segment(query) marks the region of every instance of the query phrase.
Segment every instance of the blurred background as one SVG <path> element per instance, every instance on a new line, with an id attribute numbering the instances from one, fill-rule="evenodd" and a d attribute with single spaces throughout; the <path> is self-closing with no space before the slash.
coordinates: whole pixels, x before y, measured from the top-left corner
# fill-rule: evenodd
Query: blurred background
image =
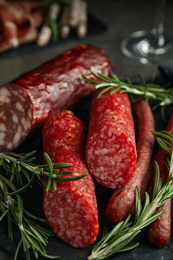
<path id="1" fill-rule="evenodd" d="M 44 62 L 54 57 L 60 53 L 74 46 L 82 44 L 93 44 L 105 50 L 112 62 L 114 67 L 114 71 L 120 78 L 124 78 L 136 76 L 140 71 L 144 76 L 146 78 L 150 78 L 153 73 L 158 73 L 158 64 L 142 64 L 135 60 L 128 58 L 121 52 L 120 47 L 122 40 L 132 32 L 145 29 L 149 30 L 152 28 L 154 21 L 154 17 L 156 10 L 157 0 L 147 0 L 143 1 L 131 0 L 87 0 L 88 16 L 88 25 L 86 37 L 80 39 L 76 37 L 75 32 L 74 32 L 65 39 L 60 39 L 55 43 L 50 42 L 47 46 L 42 47 L 38 47 L 33 43 L 22 46 L 15 50 L 0 53 L 0 85 L 5 84 L 26 71 L 34 68 Z M 165 15 L 165 30 L 172 34 L 173 20 L 172 22 L 173 5 L 173 1 L 167 0 L 166 2 Z"/>

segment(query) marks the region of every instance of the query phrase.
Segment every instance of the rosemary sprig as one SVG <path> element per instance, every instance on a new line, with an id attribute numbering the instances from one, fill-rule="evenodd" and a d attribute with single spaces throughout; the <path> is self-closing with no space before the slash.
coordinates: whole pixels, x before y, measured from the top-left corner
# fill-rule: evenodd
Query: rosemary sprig
<path id="1" fill-rule="evenodd" d="M 27 211 L 23 206 L 23 201 L 21 196 L 17 194 L 14 196 L 9 195 L 8 188 L 10 187 L 0 179 L 0 210 L 2 213 L 0 217 L 0 222 L 2 222 L 5 217 L 7 217 L 8 223 L 8 235 L 9 239 L 14 240 L 14 233 L 13 228 L 14 224 L 17 226 L 21 234 L 21 238 L 15 253 L 14 260 L 17 260 L 21 246 L 23 246 L 23 249 L 26 254 L 26 260 L 30 260 L 30 250 L 32 250 L 37 260 L 39 253 L 43 255 L 48 258 L 54 259 L 58 256 L 53 256 L 47 255 L 46 251 L 44 247 L 48 244 L 48 237 L 53 236 L 53 232 L 47 227 L 47 222 L 43 219 L 38 218 Z"/>
<path id="2" fill-rule="evenodd" d="M 71 165 L 70 163 L 53 163 L 47 153 L 44 153 L 44 156 L 46 164 L 40 165 L 34 164 L 33 162 L 35 159 L 34 155 L 35 151 L 24 154 L 17 154 L 9 152 L 7 153 L 0 153 L 0 164 L 1 168 L 0 181 L 0 209 L 1 213 L 0 218 L 0 222 L 4 220 L 5 217 L 7 217 L 8 223 L 8 233 L 9 239 L 14 240 L 14 234 L 13 228 L 14 224 L 17 226 L 21 234 L 21 238 L 18 245 L 14 259 L 17 260 L 20 249 L 23 245 L 23 249 L 26 254 L 26 259 L 30 260 L 30 250 L 32 250 L 37 260 L 39 254 L 41 254 L 48 258 L 54 259 L 58 256 L 53 256 L 47 255 L 44 247 L 48 244 L 48 237 L 53 236 L 53 232 L 44 225 L 48 225 L 47 224 L 46 220 L 38 218 L 26 210 L 23 206 L 23 202 L 22 197 L 18 194 L 24 191 L 31 186 L 34 181 L 36 181 L 42 184 L 46 185 L 46 190 L 48 191 L 52 183 L 54 189 L 56 189 L 57 180 L 60 181 L 74 181 L 82 178 L 87 175 L 85 174 L 79 176 L 65 177 L 62 176 L 72 174 L 74 173 L 70 171 L 66 171 L 60 172 L 59 169 L 63 167 L 67 167 Z M 47 181 L 45 180 L 45 176 L 49 180 Z M 4 173 L 3 168 L 5 171 Z"/>
<path id="3" fill-rule="evenodd" d="M 173 197 L 173 187 L 172 183 L 173 179 L 173 153 L 170 148 L 172 148 L 173 144 L 173 135 L 165 131 L 163 132 L 152 132 L 162 141 L 160 144 L 163 149 L 169 150 L 171 157 L 168 163 L 169 175 L 169 179 L 167 183 L 162 187 L 162 181 L 160 177 L 159 168 L 157 162 L 155 162 L 155 177 L 153 191 L 153 196 L 151 200 L 148 193 L 146 191 L 145 198 L 145 202 L 143 208 L 141 203 L 140 194 L 138 189 L 136 186 L 136 197 L 135 210 L 134 223 L 130 222 L 131 216 L 129 215 L 126 220 L 119 223 L 108 233 L 104 234 L 103 238 L 96 244 L 92 251 L 92 254 L 88 258 L 88 260 L 99 259 L 105 259 L 116 253 L 123 252 L 130 250 L 136 247 L 139 244 L 137 243 L 127 246 L 140 231 L 154 221 L 159 217 L 167 211 L 163 211 L 155 214 L 155 210 L 159 207 L 164 204 L 166 200 Z"/>
<path id="4" fill-rule="evenodd" d="M 111 89 L 112 89 L 110 93 L 111 94 L 119 90 L 121 91 L 119 92 L 124 92 L 138 96 L 146 98 L 148 100 L 155 100 L 157 103 L 155 107 L 154 108 L 160 107 L 158 106 L 164 107 L 168 105 L 173 104 L 173 89 L 171 88 L 167 88 L 159 86 L 161 85 L 155 84 L 153 82 L 153 78 L 150 83 L 146 83 L 142 75 L 141 74 L 139 75 L 140 79 L 140 83 L 139 85 L 135 84 L 132 83 L 130 79 L 129 79 L 125 82 L 121 81 L 115 74 L 111 73 L 110 72 L 110 77 L 108 77 L 100 73 L 97 73 L 91 72 L 98 80 L 98 81 L 90 79 L 83 75 L 83 77 L 87 83 L 88 83 L 95 86 L 96 91 L 101 90 L 98 95 L 98 98 L 105 92 Z"/>
<path id="5" fill-rule="evenodd" d="M 59 169 L 63 167 L 67 167 L 71 165 L 70 163 L 53 163 L 47 153 L 44 153 L 44 157 L 46 162 L 47 163 L 43 165 L 39 165 L 32 163 L 35 159 L 32 155 L 36 152 L 33 151 L 26 154 L 17 154 L 8 152 L 6 153 L 0 153 L 0 166 L 4 168 L 6 172 L 7 177 L 1 174 L 0 175 L 1 180 L 6 183 L 11 190 L 10 195 L 13 195 L 23 191 L 30 187 L 32 183 L 36 180 L 40 183 L 46 185 L 47 192 L 52 184 L 55 190 L 57 181 L 73 181 L 78 180 L 86 176 L 88 174 L 84 174 L 77 176 L 63 177 L 61 176 L 74 173 L 70 171 L 66 171 L 60 172 Z M 44 176 L 48 176 L 48 181 L 45 180 Z M 24 177 L 27 182 L 28 183 L 24 184 Z"/>

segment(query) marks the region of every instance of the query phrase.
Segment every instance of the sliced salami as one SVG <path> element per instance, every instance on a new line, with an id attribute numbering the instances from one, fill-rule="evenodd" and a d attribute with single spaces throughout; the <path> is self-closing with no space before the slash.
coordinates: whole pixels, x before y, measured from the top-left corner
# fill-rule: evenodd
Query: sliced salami
<path id="1" fill-rule="evenodd" d="M 50 115 L 71 107 L 76 104 L 79 100 L 88 96 L 94 91 L 94 87 L 88 84 L 83 80 L 82 73 L 91 78 L 94 75 L 89 71 L 100 72 L 106 75 L 113 69 L 110 61 L 103 50 L 91 45 L 80 45 L 82 46 L 75 47 L 59 55 L 53 59 L 44 63 L 39 67 L 31 71 L 25 73 L 9 84 L 0 87 L 1 94 L 6 92 L 10 93 L 12 88 L 13 88 L 16 94 L 13 97 L 13 94 L 8 95 L 8 106 L 6 100 L 2 97 L 0 101 L 1 112 L 3 116 L 0 123 L 5 124 L 5 128 L 1 128 L 0 147 L 0 152 L 9 151 L 14 149 L 24 141 L 24 137 L 28 136 L 31 132 L 40 126 Z M 14 135 L 11 135 L 8 127 L 12 120 L 7 116 L 13 113 L 18 119 L 17 123 L 13 121 L 13 132 L 17 129 L 22 118 L 25 118 L 27 130 L 23 133 L 21 133 L 17 141 L 14 140 Z M 15 103 L 25 107 L 25 112 L 20 111 L 13 105 Z M 31 113 L 30 117 L 26 116 Z M 26 128 L 24 124 L 22 128 Z M 26 111 L 28 107 L 28 112 Z"/>
<path id="2" fill-rule="evenodd" d="M 136 149 L 134 125 L 132 114 L 130 101 L 126 93 L 119 93 L 117 92 L 113 94 L 107 92 L 97 99 L 97 93 L 93 99 L 90 110 L 89 125 L 87 140 L 86 155 L 89 170 L 98 182 L 107 187 L 113 189 L 121 188 L 133 177 L 136 166 Z"/>
<path id="3" fill-rule="evenodd" d="M 43 205 L 45 215 L 52 229 L 58 237 L 68 244 L 74 247 L 81 248 L 86 246 L 94 242 L 98 234 L 99 230 L 97 204 L 94 185 L 92 177 L 88 174 L 87 176 L 77 181 L 57 182 L 57 190 L 55 190 L 51 187 L 49 191 L 46 192 L 44 188 Z M 85 156 L 86 128 L 82 121 L 75 117 L 72 112 L 67 111 L 63 111 L 49 119 L 45 124 L 43 130 L 43 142 L 44 152 L 48 153 L 54 163 L 68 162 L 73 164 L 69 167 L 61 170 L 68 170 L 73 171 L 73 175 L 77 176 L 88 172 Z"/>

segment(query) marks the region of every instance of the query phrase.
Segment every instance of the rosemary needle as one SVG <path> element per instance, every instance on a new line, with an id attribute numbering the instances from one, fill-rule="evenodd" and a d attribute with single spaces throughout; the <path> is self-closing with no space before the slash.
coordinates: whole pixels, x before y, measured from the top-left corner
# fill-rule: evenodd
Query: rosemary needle
<path id="1" fill-rule="evenodd" d="M 139 244 L 137 243 L 127 246 L 140 231 L 154 221 L 160 216 L 167 210 L 155 214 L 155 210 L 159 207 L 164 204 L 167 199 L 173 197 L 173 187 L 172 183 L 173 179 L 173 154 L 172 150 L 173 146 L 173 135 L 165 131 L 156 132 L 158 131 L 152 133 L 158 138 L 163 141 L 159 143 L 163 149 L 169 150 L 170 154 L 170 159 L 168 162 L 169 176 L 169 180 L 164 186 L 160 185 L 161 181 L 158 164 L 155 161 L 155 177 L 153 191 L 153 197 L 151 201 L 147 192 L 145 195 L 145 199 L 144 206 L 142 207 L 139 190 L 136 186 L 136 193 L 135 214 L 133 223 L 130 222 L 131 216 L 129 215 L 125 221 L 122 221 L 115 226 L 110 232 L 105 234 L 102 238 L 94 247 L 91 254 L 88 258 L 88 260 L 101 259 L 105 259 L 116 253 L 123 252 L 130 250 L 136 247 Z"/>

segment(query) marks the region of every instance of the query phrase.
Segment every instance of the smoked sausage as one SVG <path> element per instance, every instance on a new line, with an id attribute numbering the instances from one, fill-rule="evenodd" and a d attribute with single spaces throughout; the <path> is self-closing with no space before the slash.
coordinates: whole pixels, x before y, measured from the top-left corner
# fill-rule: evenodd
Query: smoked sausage
<path id="1" fill-rule="evenodd" d="M 169 243 L 171 228 L 171 199 L 168 199 L 163 205 L 156 210 L 156 214 L 157 213 L 167 209 L 167 212 L 160 216 L 157 220 L 150 224 L 147 233 L 148 240 L 160 248 L 164 247 L 165 245 Z M 163 148 L 159 147 L 157 155 L 156 160 L 158 164 L 160 173 L 160 177 L 162 178 L 162 184 L 164 185 L 168 180 L 169 173 L 166 165 L 167 161 L 167 159 L 170 159 L 169 153 L 165 150 Z M 166 131 L 172 133 L 173 131 L 173 112 L 167 126 Z"/>
<path id="2" fill-rule="evenodd" d="M 106 211 L 106 216 L 110 223 L 117 223 L 124 219 L 127 215 L 133 212 L 135 203 L 135 189 L 138 185 L 139 192 L 145 181 L 145 177 L 147 173 L 149 167 L 153 152 L 155 141 L 154 137 L 150 131 L 155 131 L 155 123 L 152 111 L 148 102 L 143 99 L 134 102 L 134 108 L 136 115 L 138 123 L 138 129 L 137 152 L 137 165 L 135 173 L 133 177 L 123 188 L 115 190 L 110 199 L 107 206 Z M 147 181 L 148 183 L 148 176 Z"/>
<path id="3" fill-rule="evenodd" d="M 111 189 L 115 189 L 123 187 L 133 177 L 136 167 L 136 149 L 134 125 L 132 114 L 130 101 L 127 94 L 116 92 L 113 94 L 107 91 L 97 99 L 97 92 L 93 99 L 90 110 L 88 131 L 86 153 L 86 157 L 89 171 L 94 178 L 103 185 Z"/>
<path id="4" fill-rule="evenodd" d="M 13 150 L 21 144 L 30 134 L 34 130 L 44 123 L 50 114 L 56 113 L 64 109 L 69 109 L 81 99 L 86 97 L 94 91 L 94 86 L 86 83 L 82 77 L 82 73 L 88 77 L 93 78 L 91 71 L 98 72 L 108 75 L 112 68 L 111 62 L 103 50 L 91 45 L 81 45 L 68 50 L 51 60 L 46 62 L 39 67 L 31 71 L 24 73 L 12 82 L 0 87 L 0 152 L 10 151 Z"/>
<path id="5" fill-rule="evenodd" d="M 99 232 L 99 227 L 97 205 L 94 183 L 92 178 L 89 174 L 82 179 L 75 181 L 57 181 L 57 190 L 54 190 L 52 186 L 48 192 L 44 189 L 43 204 L 44 212 L 49 224 L 56 235 L 65 242 L 73 247 L 82 248 L 94 242 Z M 72 164 L 71 166 L 61 169 L 61 171 L 66 170 L 73 171 L 73 176 L 84 174 L 88 172 L 85 156 L 86 128 L 82 121 L 75 116 L 71 111 L 63 111 L 58 114 L 51 117 L 45 124 L 43 130 L 43 144 L 44 152 L 48 153 L 53 163 L 58 163 L 67 162 Z M 63 175 L 66 177 L 69 175 Z"/>

